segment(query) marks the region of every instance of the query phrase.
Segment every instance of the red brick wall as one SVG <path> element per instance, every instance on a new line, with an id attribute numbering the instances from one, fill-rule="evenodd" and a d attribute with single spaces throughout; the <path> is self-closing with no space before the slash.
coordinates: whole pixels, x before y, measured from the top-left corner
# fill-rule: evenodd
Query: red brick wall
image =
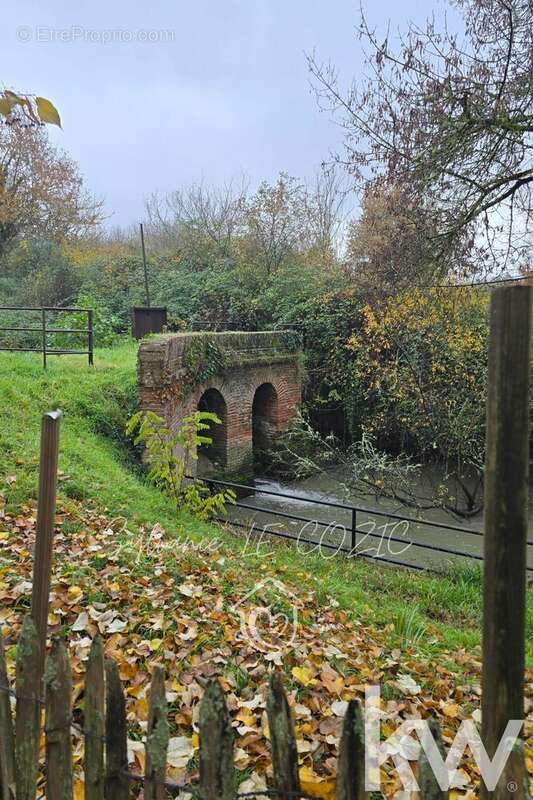
<path id="1" fill-rule="evenodd" d="M 283 431 L 294 417 L 301 401 L 302 381 L 299 351 L 284 352 L 281 344 L 272 349 L 272 363 L 264 363 L 268 358 L 268 351 L 261 350 L 260 364 L 254 364 L 253 360 L 245 359 L 243 364 L 234 363 L 224 367 L 224 375 L 215 375 L 207 381 L 193 388 L 183 386 L 180 382 L 180 360 L 174 358 L 175 350 L 182 345 L 171 340 L 176 337 L 171 335 L 148 341 L 141 346 L 139 352 L 139 383 L 141 408 L 152 410 L 164 417 L 170 429 L 176 429 L 182 417 L 195 411 L 204 392 L 211 387 L 217 389 L 224 398 L 227 407 L 225 468 L 229 473 L 251 466 L 253 458 L 252 421 L 252 406 L 256 390 L 264 383 L 272 384 L 276 394 L 276 402 L 272 410 L 272 424 L 276 431 Z M 259 334 L 250 334 L 256 353 Z M 273 334 L 268 332 L 268 345 L 272 344 Z M 239 334 L 246 344 L 246 334 Z M 228 334 L 220 334 L 221 340 Z"/>

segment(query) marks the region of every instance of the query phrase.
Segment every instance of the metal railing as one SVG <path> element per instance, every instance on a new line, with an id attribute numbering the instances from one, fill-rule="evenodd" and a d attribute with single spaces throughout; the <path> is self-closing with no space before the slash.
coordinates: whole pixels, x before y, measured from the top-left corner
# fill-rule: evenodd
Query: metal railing
<path id="1" fill-rule="evenodd" d="M 390 558 L 382 554 L 375 556 L 359 551 L 358 547 L 362 540 L 377 538 L 383 540 L 383 534 L 364 530 L 358 523 L 358 515 L 385 518 L 396 523 L 403 522 L 440 530 L 446 533 L 455 532 L 474 537 L 484 537 L 483 531 L 437 521 L 429 520 L 387 511 L 301 495 L 296 495 L 264 488 L 204 477 L 203 482 L 216 487 L 226 487 L 255 494 L 261 494 L 317 506 L 338 509 L 346 515 L 346 524 L 298 515 L 283 510 L 244 503 L 238 500 L 234 503 L 236 507 L 262 514 L 268 514 L 282 519 L 314 525 L 334 533 L 336 528 L 342 529 L 342 540 L 339 544 L 326 541 L 314 539 L 304 538 L 288 531 L 267 530 L 265 534 L 316 546 L 319 542 L 321 547 L 368 559 L 381 561 L 418 570 L 429 569 L 414 562 L 409 562 L 396 557 Z M 477 553 L 461 550 L 446 543 L 433 544 L 426 541 L 411 540 L 410 546 L 424 552 L 430 551 L 441 554 L 483 562 L 483 556 Z M 250 529 L 249 525 L 233 519 L 218 517 L 217 521 L 241 528 Z M 388 533 L 387 541 L 405 545 L 406 539 Z M 533 547 L 533 539 L 527 539 L 527 547 Z M 533 573 L 533 567 L 526 566 L 527 573 Z M 350 545 L 344 547 L 347 533 Z"/>
<path id="2" fill-rule="evenodd" d="M 40 347 L 24 346 L 5 346 L 0 343 L 0 351 L 29 352 L 43 353 L 43 368 L 47 368 L 47 356 L 52 355 L 87 355 L 89 366 L 94 364 L 94 343 L 93 310 L 76 307 L 16 307 L 0 306 L 0 312 L 32 312 L 40 314 L 40 326 L 0 326 L 0 334 L 7 332 L 11 333 L 15 332 L 36 333 L 40 334 Z M 83 313 L 87 315 L 87 328 L 60 328 L 47 326 L 47 317 L 48 313 Z M 49 347 L 47 341 L 48 334 L 59 334 L 76 335 L 84 334 L 87 338 L 87 349 L 73 349 Z"/>

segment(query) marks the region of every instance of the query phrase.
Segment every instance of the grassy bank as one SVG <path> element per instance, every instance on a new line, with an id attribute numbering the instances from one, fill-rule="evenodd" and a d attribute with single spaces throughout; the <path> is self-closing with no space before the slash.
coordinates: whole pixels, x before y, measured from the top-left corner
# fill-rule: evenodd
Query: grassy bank
<path id="1" fill-rule="evenodd" d="M 72 357 L 52 360 L 46 373 L 42 369 L 38 357 L 30 354 L 2 354 L 0 358 L 0 407 L 3 421 L 0 432 L 0 468 L 7 507 L 13 509 L 36 494 L 39 424 L 41 412 L 59 406 L 64 412 L 61 436 L 61 497 L 96 502 L 112 517 L 125 517 L 129 531 L 134 534 L 160 524 L 171 537 L 190 537 L 194 540 L 217 537 L 228 554 L 228 570 L 233 569 L 232 558 L 241 559 L 244 541 L 231 533 L 196 521 L 185 515 L 176 516 L 168 501 L 146 481 L 124 436 L 124 423 L 136 404 L 136 346 L 132 343 L 113 349 L 96 351 L 95 368 L 89 368 L 82 358 Z M 257 551 L 249 544 L 246 555 L 249 584 L 268 573 L 316 592 L 319 602 L 334 602 L 361 621 L 388 627 L 392 643 L 400 647 L 415 641 L 420 650 L 430 652 L 479 647 L 481 610 L 480 575 L 476 569 L 461 570 L 442 577 L 432 577 L 338 557 L 332 561 L 315 556 L 303 556 L 288 544 L 263 542 Z M 531 634 L 533 614 L 530 600 L 528 620 Z"/>

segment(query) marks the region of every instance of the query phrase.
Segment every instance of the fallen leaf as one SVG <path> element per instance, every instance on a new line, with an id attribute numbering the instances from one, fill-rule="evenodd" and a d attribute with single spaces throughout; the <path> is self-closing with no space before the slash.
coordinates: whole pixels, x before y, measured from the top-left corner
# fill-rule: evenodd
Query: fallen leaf
<path id="1" fill-rule="evenodd" d="M 291 673 L 298 682 L 305 687 L 316 684 L 317 682 L 313 676 L 313 672 L 309 668 L 303 667 L 292 667 Z"/>

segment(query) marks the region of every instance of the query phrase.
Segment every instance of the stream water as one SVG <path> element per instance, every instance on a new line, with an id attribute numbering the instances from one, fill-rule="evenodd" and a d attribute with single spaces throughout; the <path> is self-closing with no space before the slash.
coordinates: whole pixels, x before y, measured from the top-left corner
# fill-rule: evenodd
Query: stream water
<path id="1" fill-rule="evenodd" d="M 320 552 L 324 558 L 333 558 L 338 550 L 352 550 L 352 510 L 344 506 L 357 505 L 356 520 L 356 547 L 351 554 L 426 569 L 443 570 L 458 562 L 479 563 L 483 551 L 482 514 L 464 520 L 441 509 L 426 510 L 420 514 L 393 501 L 343 491 L 341 472 L 333 472 L 290 483 L 283 483 L 267 478 L 255 478 L 255 493 L 239 500 L 246 508 L 230 508 L 229 519 L 239 524 L 251 542 L 261 540 L 261 533 L 277 532 L 295 540 L 294 544 L 303 555 L 312 550 Z M 533 497 L 530 497 L 530 531 L 528 539 L 528 577 L 533 580 Z M 427 488 L 420 483 L 419 489 L 422 494 Z M 300 518 L 291 520 L 286 514 Z M 446 526 L 462 528 L 454 531 Z M 280 498 L 271 492 L 285 495 Z"/>

